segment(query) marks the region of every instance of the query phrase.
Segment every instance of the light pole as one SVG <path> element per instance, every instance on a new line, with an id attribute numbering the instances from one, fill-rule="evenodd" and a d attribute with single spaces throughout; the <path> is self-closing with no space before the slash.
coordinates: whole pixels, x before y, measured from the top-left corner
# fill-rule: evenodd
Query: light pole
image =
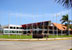
<path id="1" fill-rule="evenodd" d="M 57 38 L 58 36 L 58 27 L 56 30 Z M 58 15 L 56 13 L 56 25 L 57 23 L 57 19 Z"/>
<path id="2" fill-rule="evenodd" d="M 8 35 L 9 33 L 8 37 L 10 37 L 10 24 L 9 26 L 10 22 L 10 18 L 8 14 Z"/>
<path id="3" fill-rule="evenodd" d="M 72 9 L 71 7 L 71 11 L 72 13 Z M 71 16 L 71 21 L 72 19 L 72 18 Z M 72 14 L 70 15 L 72 16 Z M 71 23 L 72 25 L 72 22 Z"/>
<path id="4" fill-rule="evenodd" d="M 27 30 L 28 25 L 26 23 L 26 33 L 28 36 L 28 28 Z"/>
<path id="5" fill-rule="evenodd" d="M 32 27 L 31 34 L 33 37 L 33 24 L 32 22 Z M 34 19 L 32 16 L 32 21 Z"/>
<path id="6" fill-rule="evenodd" d="M 63 34 L 63 30 L 61 30 L 61 36 Z M 61 16 L 62 18 L 62 14 L 61 12 Z M 61 25 L 62 25 L 62 24 L 61 23 Z"/>
<path id="7" fill-rule="evenodd" d="M 17 31 L 14 32 L 16 32 L 16 39 L 18 35 L 18 34 L 17 22 L 17 15 L 16 17 L 16 24 L 15 31 L 17 29 Z"/>
<path id="8" fill-rule="evenodd" d="M 48 40 L 49 32 L 49 22 L 48 20 L 47 31 L 46 40 Z"/>
<path id="9" fill-rule="evenodd" d="M 70 35 L 69 24 L 70 26 L 70 21 L 67 22 L 69 22 L 68 25 L 68 31 L 69 35 Z M 69 11 L 68 9 L 67 13 L 67 15 Z M 68 19 L 69 21 L 69 16 Z"/>
<path id="10" fill-rule="evenodd" d="M 53 26 L 53 36 L 54 34 L 54 24 L 52 22 Z M 53 15 L 53 19 L 54 21 L 54 17 Z"/>
<path id="11" fill-rule="evenodd" d="M 20 40 L 21 38 L 21 34 L 23 33 L 22 28 L 22 26 L 20 27 L 21 31 L 19 31 L 20 35 Z M 21 18 L 20 20 L 20 25 L 21 23 Z"/>
<path id="12" fill-rule="evenodd" d="M 43 38 L 44 36 L 44 22 L 43 20 L 42 30 Z"/>
<path id="13" fill-rule="evenodd" d="M 38 27 L 38 23 L 36 22 L 35 25 L 35 29 L 34 27 L 36 35 L 38 36 L 39 32 L 38 34 L 39 30 Z M 37 18 L 37 16 L 36 15 L 35 21 L 38 21 L 36 20 Z"/>

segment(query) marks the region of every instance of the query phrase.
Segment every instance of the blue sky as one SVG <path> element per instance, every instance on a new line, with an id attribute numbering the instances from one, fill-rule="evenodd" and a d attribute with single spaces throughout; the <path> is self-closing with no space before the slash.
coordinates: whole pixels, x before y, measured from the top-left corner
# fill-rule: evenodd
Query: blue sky
<path id="1" fill-rule="evenodd" d="M 59 4 L 54 1 L 56 0 L 0 0 L 0 24 L 5 25 L 7 25 L 8 23 L 8 16 L 9 18 L 9 24 L 13 24 L 19 25 L 24 24 L 37 22 L 46 21 L 50 20 L 55 23 L 56 21 L 56 14 L 58 14 L 57 20 L 58 18 L 57 23 L 61 23 L 60 20 L 62 15 L 67 14 L 68 13 L 70 17 L 69 17 L 71 20 L 71 14 L 70 13 L 71 11 L 66 9 L 62 6 Z"/>

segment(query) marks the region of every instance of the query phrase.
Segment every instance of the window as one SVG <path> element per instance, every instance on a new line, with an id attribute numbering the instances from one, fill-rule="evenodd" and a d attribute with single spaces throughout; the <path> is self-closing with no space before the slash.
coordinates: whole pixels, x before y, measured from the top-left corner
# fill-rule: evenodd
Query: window
<path id="1" fill-rule="evenodd" d="M 45 22 L 44 25 L 48 25 L 48 22 Z"/>
<path id="2" fill-rule="evenodd" d="M 9 32 L 12 33 L 12 31 Z"/>
<path id="3" fill-rule="evenodd" d="M 22 31 L 19 31 L 19 33 L 22 33 Z"/>
<path id="4" fill-rule="evenodd" d="M 44 33 L 47 33 L 47 31 L 44 31 Z"/>
<path id="5" fill-rule="evenodd" d="M 10 31 L 10 33 L 17 33 L 17 31 Z"/>
<path id="6" fill-rule="evenodd" d="M 28 33 L 31 33 L 29 30 Z"/>
<path id="7" fill-rule="evenodd" d="M 10 27 L 10 29 L 13 29 L 13 27 Z"/>
<path id="8" fill-rule="evenodd" d="M 19 27 L 16 28 L 19 29 Z"/>
<path id="9" fill-rule="evenodd" d="M 23 34 L 26 34 L 26 31 L 23 31 Z"/>
<path id="10" fill-rule="evenodd" d="M 14 28 L 15 30 L 15 27 Z"/>
<path id="11" fill-rule="evenodd" d="M 10 29 L 17 29 L 14 27 L 10 27 Z"/>
<path id="12" fill-rule="evenodd" d="M 15 31 L 12 31 L 12 33 L 15 33 Z"/>
<path id="13" fill-rule="evenodd" d="M 5 30 L 5 33 L 9 33 L 9 31 L 7 30 Z"/>

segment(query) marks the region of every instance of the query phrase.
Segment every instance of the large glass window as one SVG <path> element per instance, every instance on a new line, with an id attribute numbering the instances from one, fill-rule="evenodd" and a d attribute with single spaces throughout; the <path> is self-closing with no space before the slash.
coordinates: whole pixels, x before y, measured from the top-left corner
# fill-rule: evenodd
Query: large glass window
<path id="1" fill-rule="evenodd" d="M 12 30 L 8 31 L 10 30 L 5 30 L 5 33 L 23 33 L 23 31 L 14 31 Z M 1 31 L 0 30 L 0 32 L 1 32 Z"/>
<path id="2" fill-rule="evenodd" d="M 23 31 L 19 31 L 19 33 L 23 33 Z"/>
<path id="3" fill-rule="evenodd" d="M 11 31 L 5 30 L 5 33 L 9 33 Z"/>
<path id="4" fill-rule="evenodd" d="M 12 31 L 12 33 L 15 33 L 15 31 Z"/>

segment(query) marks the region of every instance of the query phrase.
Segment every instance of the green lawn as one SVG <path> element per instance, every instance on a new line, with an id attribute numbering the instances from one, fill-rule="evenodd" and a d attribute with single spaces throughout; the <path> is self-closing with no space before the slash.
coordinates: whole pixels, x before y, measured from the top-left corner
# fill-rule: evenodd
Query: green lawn
<path id="1" fill-rule="evenodd" d="M 32 36 L 30 34 L 29 36 L 25 35 L 0 35 L 0 38 L 11 39 L 32 39 Z M 55 35 L 49 35 L 49 38 L 53 38 L 62 37 L 72 37 L 72 35 L 66 36 L 68 35 L 57 35 L 59 36 Z M 44 38 L 46 38 L 45 36 Z"/>
<path id="2" fill-rule="evenodd" d="M 29 36 L 25 35 L 0 35 L 0 38 L 4 38 L 11 39 L 32 39 L 32 36 L 30 34 Z"/>
<path id="3" fill-rule="evenodd" d="M 57 35 L 59 36 L 55 35 L 49 35 L 49 38 L 53 38 L 62 37 L 72 37 L 72 35 L 67 35 L 69 36 L 65 35 Z"/>

